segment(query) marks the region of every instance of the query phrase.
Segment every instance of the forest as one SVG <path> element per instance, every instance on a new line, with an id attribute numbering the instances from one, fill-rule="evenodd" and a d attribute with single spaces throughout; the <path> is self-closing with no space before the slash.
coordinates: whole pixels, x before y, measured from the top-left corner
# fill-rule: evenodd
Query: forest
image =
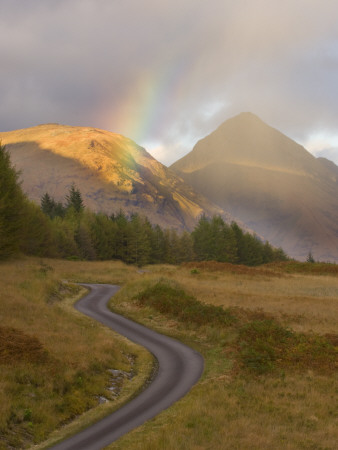
<path id="1" fill-rule="evenodd" d="M 276 249 L 267 242 L 263 242 L 256 236 L 242 230 L 235 222 L 228 224 L 219 216 L 209 217 L 202 215 L 192 232 L 164 229 L 157 225 L 151 224 L 147 217 L 136 214 L 127 215 L 121 210 L 110 215 L 92 212 L 85 207 L 81 193 L 73 183 L 63 202 L 58 202 L 46 192 L 39 205 L 29 200 L 24 194 L 20 184 L 20 175 L 12 165 L 9 152 L 0 144 L 0 259 L 7 259 L 15 255 L 22 254 L 45 257 L 87 260 L 118 260 L 139 266 L 159 263 L 178 264 L 188 261 L 205 261 L 209 260 L 254 266 L 274 261 L 288 260 L 287 254 L 280 248 Z"/>

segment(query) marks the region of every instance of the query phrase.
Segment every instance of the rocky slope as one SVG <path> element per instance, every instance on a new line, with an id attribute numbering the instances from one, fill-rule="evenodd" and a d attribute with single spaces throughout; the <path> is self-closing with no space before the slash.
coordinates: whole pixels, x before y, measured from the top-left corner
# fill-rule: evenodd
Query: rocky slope
<path id="1" fill-rule="evenodd" d="M 148 216 L 151 221 L 165 227 L 184 228 L 191 229 L 200 215 L 204 212 L 208 215 L 221 214 L 230 222 L 232 217 L 197 193 L 178 176 L 156 160 L 142 148 L 130 140 L 120 135 L 95 128 L 66 126 L 57 124 L 46 124 L 30 128 L 0 133 L 0 139 L 10 152 L 12 161 L 21 172 L 22 186 L 29 197 L 39 203 L 43 194 L 47 192 L 58 201 L 63 201 L 73 182 L 80 189 L 87 207 L 94 211 L 102 211 L 110 214 L 122 208 L 126 213 L 137 212 Z"/>
<path id="2" fill-rule="evenodd" d="M 199 141 L 190 153 L 172 165 L 171 168 L 202 194 L 241 220 L 275 246 L 282 246 L 286 252 L 296 258 L 305 259 L 310 250 L 316 259 L 338 261 L 338 166 L 323 158 L 316 158 L 299 145 L 278 131 L 272 128 L 251 113 L 242 113 L 224 123 L 210 135 Z"/>

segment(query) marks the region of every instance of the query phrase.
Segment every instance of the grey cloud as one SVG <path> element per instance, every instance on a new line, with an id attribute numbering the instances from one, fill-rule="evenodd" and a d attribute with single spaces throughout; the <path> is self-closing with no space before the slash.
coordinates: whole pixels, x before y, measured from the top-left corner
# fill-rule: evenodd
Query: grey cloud
<path id="1" fill-rule="evenodd" d="M 338 31 L 336 24 L 338 5 L 334 0 L 286 0 L 276 3 L 269 0 L 184 0 L 168 0 L 159 2 L 154 0 L 72 0 L 32 1 L 2 0 L 0 15 L 0 131 L 28 126 L 48 121 L 108 128 L 137 140 L 138 135 L 130 136 L 131 131 L 127 126 L 115 129 L 114 124 L 105 119 L 101 109 L 112 112 L 122 106 L 144 74 L 155 83 L 168 70 L 172 70 L 172 83 L 178 86 L 162 92 L 155 107 L 156 126 L 148 126 L 148 136 L 141 136 L 144 141 L 156 141 L 176 151 L 179 157 L 183 151 L 188 151 L 188 143 L 204 136 L 233 114 L 249 110 L 259 115 L 264 120 L 295 139 L 304 139 L 315 130 L 325 129 L 334 135 L 338 110 L 338 92 L 336 85 L 338 66 Z M 136 93 L 134 102 L 127 109 L 136 121 L 144 113 L 143 96 Z M 204 113 L 216 102 L 225 105 L 210 115 Z"/>

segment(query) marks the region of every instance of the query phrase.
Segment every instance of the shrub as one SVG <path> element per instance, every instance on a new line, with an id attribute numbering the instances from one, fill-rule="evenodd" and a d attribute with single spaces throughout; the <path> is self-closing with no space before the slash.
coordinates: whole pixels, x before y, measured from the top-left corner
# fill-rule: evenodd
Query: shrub
<path id="1" fill-rule="evenodd" d="M 274 369 L 288 367 L 297 370 L 315 369 L 320 372 L 330 372 L 335 370 L 337 366 L 337 352 L 333 344 L 326 337 L 313 334 L 296 333 L 280 325 L 276 319 L 267 319 L 253 321 L 241 327 L 239 331 L 238 342 L 238 355 L 240 364 L 243 369 L 257 374 L 261 374 L 273 371 Z"/>
<path id="2" fill-rule="evenodd" d="M 229 325 L 235 321 L 235 318 L 230 311 L 220 306 L 209 305 L 201 303 L 194 297 L 186 293 L 181 287 L 166 280 L 161 280 L 154 285 L 146 289 L 134 297 L 141 305 L 146 305 L 151 307 L 163 314 L 170 314 L 183 321 L 203 325 L 211 323 L 222 326 Z"/>
<path id="3" fill-rule="evenodd" d="M 280 325 L 272 319 L 253 321 L 242 327 L 239 334 L 239 342 L 240 350 L 239 352 L 241 364 L 248 370 L 261 374 L 272 370 L 275 366 L 275 361 L 281 358 L 287 346 L 289 346 L 294 337 L 293 333 Z"/>

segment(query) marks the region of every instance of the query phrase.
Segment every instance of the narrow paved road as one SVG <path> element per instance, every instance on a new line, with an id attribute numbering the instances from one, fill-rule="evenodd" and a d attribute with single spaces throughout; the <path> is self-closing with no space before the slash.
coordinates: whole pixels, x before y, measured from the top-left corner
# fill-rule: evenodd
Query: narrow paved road
<path id="1" fill-rule="evenodd" d="M 203 372 L 203 359 L 200 354 L 178 341 L 155 332 L 120 315 L 111 312 L 107 307 L 108 300 L 118 291 L 119 287 L 106 284 L 82 284 L 91 291 L 75 304 L 76 309 L 104 324 L 133 341 L 145 347 L 157 358 L 159 366 L 157 376 L 147 389 L 135 398 L 115 412 L 81 432 L 53 447 L 54 450 L 100 450 L 134 428 L 140 425 L 160 412 L 185 395 L 198 380 Z"/>

